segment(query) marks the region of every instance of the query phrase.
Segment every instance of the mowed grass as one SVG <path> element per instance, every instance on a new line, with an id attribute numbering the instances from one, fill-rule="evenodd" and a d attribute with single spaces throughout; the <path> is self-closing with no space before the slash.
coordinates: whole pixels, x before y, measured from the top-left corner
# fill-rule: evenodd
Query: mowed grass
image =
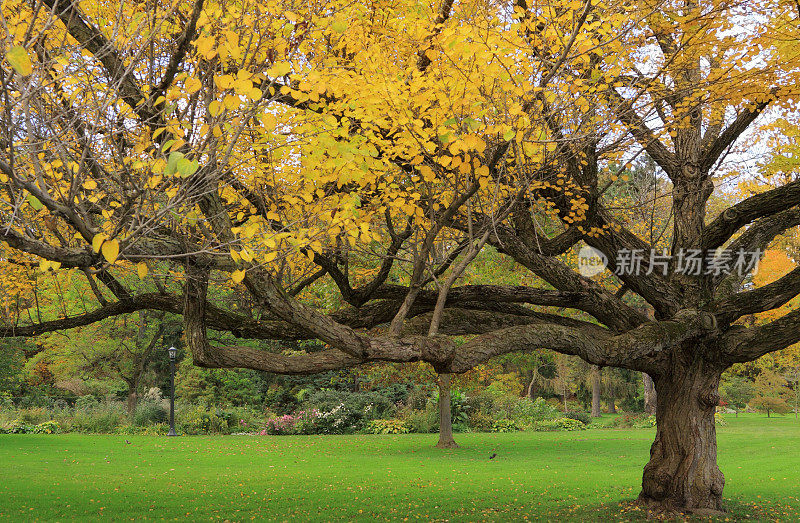
<path id="1" fill-rule="evenodd" d="M 482 520 L 640 520 L 646 515 L 627 503 L 637 496 L 654 430 L 597 430 L 563 433 L 459 434 L 461 449 L 444 451 L 432 448 L 436 435 L 248 437 L 151 437 L 91 435 L 0 435 L 0 517 L 14 520 L 139 519 L 230 520 L 376 520 L 411 519 L 471 521 Z M 792 417 L 740 416 L 719 429 L 719 461 L 725 476 L 730 519 L 800 520 L 800 424 Z"/>

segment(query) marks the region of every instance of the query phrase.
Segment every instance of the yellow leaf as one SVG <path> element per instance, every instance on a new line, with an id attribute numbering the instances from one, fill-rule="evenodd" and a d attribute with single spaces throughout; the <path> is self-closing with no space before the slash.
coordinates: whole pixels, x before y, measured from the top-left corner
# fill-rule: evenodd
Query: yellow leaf
<path id="1" fill-rule="evenodd" d="M 226 95 L 223 102 L 226 108 L 231 110 L 237 108 L 240 104 L 240 100 L 237 96 L 233 95 Z"/>
<path id="2" fill-rule="evenodd" d="M 215 82 L 218 88 L 223 90 L 233 87 L 234 80 L 232 76 L 226 74 L 215 78 Z"/>
<path id="3" fill-rule="evenodd" d="M 187 78 L 184 83 L 185 89 L 188 94 L 194 93 L 198 91 L 202 85 L 200 80 L 196 78 Z"/>
<path id="4" fill-rule="evenodd" d="M 240 253 L 241 258 L 246 262 L 252 262 L 253 258 L 253 256 L 248 249 L 245 248 L 244 247 Z"/>
<path id="5" fill-rule="evenodd" d="M 288 62 L 278 62 L 270 69 L 270 73 L 274 76 L 284 76 L 288 74 L 291 70 L 291 64 Z"/>
<path id="6" fill-rule="evenodd" d="M 6 58 L 10 65 L 22 76 L 29 76 L 32 72 L 32 63 L 26 50 L 22 46 L 16 45 L 11 48 L 6 55 Z"/>
<path id="7" fill-rule="evenodd" d="M 276 128 L 277 122 L 275 115 L 270 113 L 265 113 L 261 118 L 262 123 L 267 131 L 272 131 Z"/>
<path id="8" fill-rule="evenodd" d="M 99 253 L 101 248 L 102 243 L 104 242 L 107 237 L 107 235 L 103 233 L 99 233 L 93 237 L 92 243 L 93 253 Z"/>
<path id="9" fill-rule="evenodd" d="M 119 243 L 115 240 L 106 240 L 102 245 L 101 251 L 103 256 L 109 263 L 113 264 L 116 260 L 119 254 Z"/>
<path id="10" fill-rule="evenodd" d="M 269 262 L 273 261 L 276 257 L 277 256 L 277 252 L 276 251 L 272 251 L 272 252 L 267 253 L 264 258 L 265 262 Z"/>
<path id="11" fill-rule="evenodd" d="M 238 270 L 231 273 L 231 278 L 234 282 L 235 283 L 240 283 L 244 278 L 245 274 L 245 270 Z"/>
<path id="12" fill-rule="evenodd" d="M 148 273 L 148 267 L 145 262 L 139 262 L 137 265 L 137 271 L 139 279 L 142 280 L 145 278 Z"/>

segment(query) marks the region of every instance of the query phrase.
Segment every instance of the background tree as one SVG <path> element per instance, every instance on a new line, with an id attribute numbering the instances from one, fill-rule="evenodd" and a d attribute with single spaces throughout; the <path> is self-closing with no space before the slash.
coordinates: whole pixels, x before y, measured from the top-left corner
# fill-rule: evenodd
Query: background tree
<path id="1" fill-rule="evenodd" d="M 737 418 L 739 411 L 744 409 L 750 401 L 755 395 L 755 389 L 752 382 L 747 379 L 740 376 L 735 376 L 725 382 L 721 389 L 723 398 L 735 410 Z"/>
<path id="2" fill-rule="evenodd" d="M 789 391 L 786 386 L 786 380 L 776 372 L 769 370 L 763 370 L 756 379 L 754 386 L 755 395 L 749 403 L 757 409 L 766 413 L 769 418 L 771 412 L 782 414 L 790 411 L 790 407 L 786 401 L 786 397 Z"/>

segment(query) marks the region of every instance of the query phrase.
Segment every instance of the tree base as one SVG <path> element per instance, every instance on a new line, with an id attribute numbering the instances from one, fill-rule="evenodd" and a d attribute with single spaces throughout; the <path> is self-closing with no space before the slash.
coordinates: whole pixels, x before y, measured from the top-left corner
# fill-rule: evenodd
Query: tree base
<path id="1" fill-rule="evenodd" d="M 722 507 L 721 501 L 719 504 L 720 509 L 695 507 L 681 507 L 674 504 L 667 500 L 657 500 L 640 495 L 633 504 L 648 512 L 648 520 L 652 517 L 656 519 L 661 519 L 665 518 L 670 519 L 679 516 L 689 515 L 707 517 L 716 517 L 725 516 L 726 512 Z"/>
<path id="2" fill-rule="evenodd" d="M 454 441 L 442 441 L 440 440 L 435 446 L 435 448 L 448 449 L 452 449 L 459 448 L 459 445 Z"/>

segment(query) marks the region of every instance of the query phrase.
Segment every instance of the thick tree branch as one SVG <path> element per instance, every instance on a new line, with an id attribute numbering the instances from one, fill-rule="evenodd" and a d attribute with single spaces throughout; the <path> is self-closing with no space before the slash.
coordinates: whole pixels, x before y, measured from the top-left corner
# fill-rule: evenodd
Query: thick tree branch
<path id="1" fill-rule="evenodd" d="M 588 329 L 579 329 L 557 325 L 526 325 L 497 330 L 478 337 L 459 347 L 450 368 L 454 372 L 462 372 L 496 356 L 510 352 L 547 348 L 564 354 L 575 355 L 592 364 L 603 366 L 618 366 L 650 373 L 655 373 L 668 363 L 670 349 L 682 341 L 711 332 L 716 328 L 716 321 L 710 314 L 699 311 L 686 310 L 680 312 L 671 320 L 648 323 L 622 334 L 615 336 Z"/>
<path id="2" fill-rule="evenodd" d="M 766 354 L 786 348 L 800 341 L 800 309 L 797 309 L 776 320 L 764 325 L 748 328 L 736 327 L 731 329 L 723 338 L 724 353 L 729 363 L 745 362 L 754 360 Z"/>
<path id="3" fill-rule="evenodd" d="M 738 229 L 759 218 L 769 216 L 796 206 L 800 203 L 800 179 L 779 187 L 750 197 L 730 207 L 724 211 L 705 228 L 702 241 L 704 249 L 714 249 L 724 244 Z"/>
<path id="4" fill-rule="evenodd" d="M 720 303 L 715 313 L 721 323 L 730 323 L 744 315 L 757 313 L 778 308 L 800 294 L 800 266 L 774 282 L 760 288 L 735 294 L 726 300 Z"/>

